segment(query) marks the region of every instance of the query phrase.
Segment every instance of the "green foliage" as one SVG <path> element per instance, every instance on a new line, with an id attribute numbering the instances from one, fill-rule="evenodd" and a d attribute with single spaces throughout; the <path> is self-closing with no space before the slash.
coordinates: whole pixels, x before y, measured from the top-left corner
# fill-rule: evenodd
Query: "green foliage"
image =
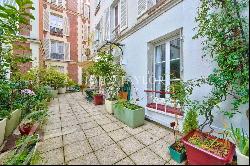
<path id="1" fill-rule="evenodd" d="M 13 54 L 13 50 L 28 50 L 28 48 L 23 46 L 23 45 L 27 40 L 26 38 L 20 35 L 19 35 L 21 31 L 20 25 L 29 25 L 31 19 L 35 19 L 33 15 L 29 13 L 29 10 L 34 10 L 33 6 L 32 8 L 33 2 L 30 0 L 15 0 L 16 3 L 18 7 L 16 7 L 9 5 L 1 6 L 0 4 L 0 79 L 5 79 L 6 72 L 8 68 L 11 70 L 13 76 L 18 69 L 18 64 L 27 62 L 31 61 L 30 55 L 28 54 Z"/>
<path id="2" fill-rule="evenodd" d="M 44 85 L 46 85 L 51 87 L 56 90 L 57 89 L 61 87 L 65 87 L 66 85 L 67 75 L 56 70 L 51 68 L 50 68 L 46 70 L 44 74 L 45 74 L 44 77 Z"/>
<path id="3" fill-rule="evenodd" d="M 198 115 L 196 111 L 197 110 L 190 110 L 186 113 L 183 125 L 183 133 L 186 134 L 187 134 L 192 131 L 199 128 Z"/>
<path id="4" fill-rule="evenodd" d="M 236 145 L 239 149 L 242 154 L 246 156 L 249 156 L 249 138 L 243 130 L 244 129 L 234 128 L 231 124 L 231 137 L 234 141 Z"/>
<path id="5" fill-rule="evenodd" d="M 233 108 L 232 109 L 222 110 L 227 117 L 232 118 L 237 113 L 240 106 L 249 102 L 249 34 L 248 36 L 249 28 L 247 18 L 242 16 L 243 13 L 249 5 L 248 1 L 244 0 L 239 1 L 235 0 L 201 0 L 201 3 L 196 20 L 198 24 L 198 32 L 194 39 L 203 38 L 203 43 L 204 57 L 207 56 L 213 58 L 213 62 L 217 65 L 212 74 L 210 74 L 206 82 L 213 87 L 213 89 L 209 96 L 199 104 L 200 106 L 201 114 L 205 116 L 206 120 L 202 126 L 203 129 L 206 124 L 212 125 L 213 120 L 212 111 L 214 107 L 218 107 L 218 104 L 232 97 L 233 99 L 231 104 Z"/>
<path id="6" fill-rule="evenodd" d="M 120 108 L 126 108 L 130 110 L 138 110 L 143 108 L 139 106 L 128 101 L 121 101 L 123 100 L 119 101 L 115 104 L 115 107 Z"/>
<path id="7" fill-rule="evenodd" d="M 34 149 L 36 144 L 39 140 L 37 135 L 32 135 L 34 136 L 24 136 L 19 139 L 16 143 L 16 149 L 13 154 L 12 154 L 4 165 L 25 165 L 29 164 L 31 159 L 33 155 Z"/>
<path id="8" fill-rule="evenodd" d="M 120 65 L 115 63 L 114 56 L 110 54 L 103 53 L 99 53 L 98 56 L 98 61 L 92 66 L 88 69 L 88 73 L 97 77 L 104 82 L 105 86 L 105 89 L 108 95 L 110 100 L 116 100 L 120 89 L 122 80 L 125 75 L 125 72 Z"/>

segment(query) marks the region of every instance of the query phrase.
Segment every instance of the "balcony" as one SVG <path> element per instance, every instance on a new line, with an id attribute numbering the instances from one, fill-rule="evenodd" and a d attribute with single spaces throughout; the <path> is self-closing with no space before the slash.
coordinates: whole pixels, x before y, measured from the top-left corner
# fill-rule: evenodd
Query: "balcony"
<path id="1" fill-rule="evenodd" d="M 50 55 L 50 59 L 53 60 L 60 60 L 64 61 L 65 59 L 65 58 L 64 54 L 55 53 L 51 53 Z"/>
<path id="2" fill-rule="evenodd" d="M 63 37 L 63 29 L 50 26 L 50 34 L 54 36 Z"/>

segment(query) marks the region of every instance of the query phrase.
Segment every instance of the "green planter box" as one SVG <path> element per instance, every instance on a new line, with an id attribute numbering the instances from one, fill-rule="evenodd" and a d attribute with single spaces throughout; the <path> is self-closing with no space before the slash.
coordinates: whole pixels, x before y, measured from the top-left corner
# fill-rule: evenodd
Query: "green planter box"
<path id="1" fill-rule="evenodd" d="M 0 120 L 0 147 L 2 145 L 4 140 L 5 134 L 6 123 L 7 119 L 6 118 L 2 120 Z"/>
<path id="2" fill-rule="evenodd" d="M 17 110 L 13 112 L 12 111 L 10 119 L 7 119 L 6 123 L 5 132 L 5 138 L 12 134 L 12 133 L 16 128 L 19 124 L 20 123 L 21 115 L 22 111 L 21 110 Z"/>
<path id="3" fill-rule="evenodd" d="M 140 110 L 130 110 L 126 108 L 122 108 L 115 105 L 113 105 L 114 115 L 114 116 L 125 124 L 132 128 L 136 128 L 143 125 L 144 124 L 145 116 L 145 112 L 144 108 L 138 109 Z"/>
<path id="4" fill-rule="evenodd" d="M 169 148 L 169 152 L 172 159 L 177 162 L 180 163 L 181 163 L 186 160 L 187 156 L 186 157 L 186 153 L 180 153 L 176 151 L 176 150 L 171 147 L 174 145 L 172 145 L 167 148 Z"/>

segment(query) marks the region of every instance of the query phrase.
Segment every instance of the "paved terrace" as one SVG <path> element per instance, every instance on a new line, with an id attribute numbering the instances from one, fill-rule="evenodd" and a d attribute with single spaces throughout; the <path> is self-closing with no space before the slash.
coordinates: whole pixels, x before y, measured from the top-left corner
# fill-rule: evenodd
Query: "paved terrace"
<path id="1" fill-rule="evenodd" d="M 44 127 L 45 132 L 44 141 L 40 143 L 38 148 L 44 160 L 39 164 L 48 164 L 89 165 L 93 164 L 112 165 L 165 165 L 172 165 L 176 164 L 170 157 L 167 151 L 167 147 L 174 142 L 174 136 L 172 132 L 163 127 L 150 122 L 146 121 L 144 126 L 134 129 L 128 127 L 113 116 L 106 113 L 104 106 L 95 106 L 91 103 L 87 102 L 81 93 L 75 93 L 71 94 L 60 95 L 58 99 L 53 100 L 49 108 L 49 112 L 50 116 L 47 123 Z"/>

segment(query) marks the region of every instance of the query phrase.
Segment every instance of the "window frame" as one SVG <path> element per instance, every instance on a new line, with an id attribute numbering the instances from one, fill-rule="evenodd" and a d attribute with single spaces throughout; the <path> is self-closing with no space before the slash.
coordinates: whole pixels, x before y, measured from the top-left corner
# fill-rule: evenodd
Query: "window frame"
<path id="1" fill-rule="evenodd" d="M 55 40 L 51 40 L 50 46 L 51 44 L 50 49 L 50 58 L 53 60 L 65 60 L 65 43 L 60 41 Z M 57 54 L 61 56 L 62 55 L 63 55 L 63 59 L 60 59 L 52 58 L 52 54 Z M 53 52 L 52 51 L 52 43 L 55 44 L 55 50 L 57 51 Z M 60 52 L 60 48 L 59 50 L 60 45 L 61 43 L 61 45 L 63 48 L 63 50 L 61 54 Z"/>

